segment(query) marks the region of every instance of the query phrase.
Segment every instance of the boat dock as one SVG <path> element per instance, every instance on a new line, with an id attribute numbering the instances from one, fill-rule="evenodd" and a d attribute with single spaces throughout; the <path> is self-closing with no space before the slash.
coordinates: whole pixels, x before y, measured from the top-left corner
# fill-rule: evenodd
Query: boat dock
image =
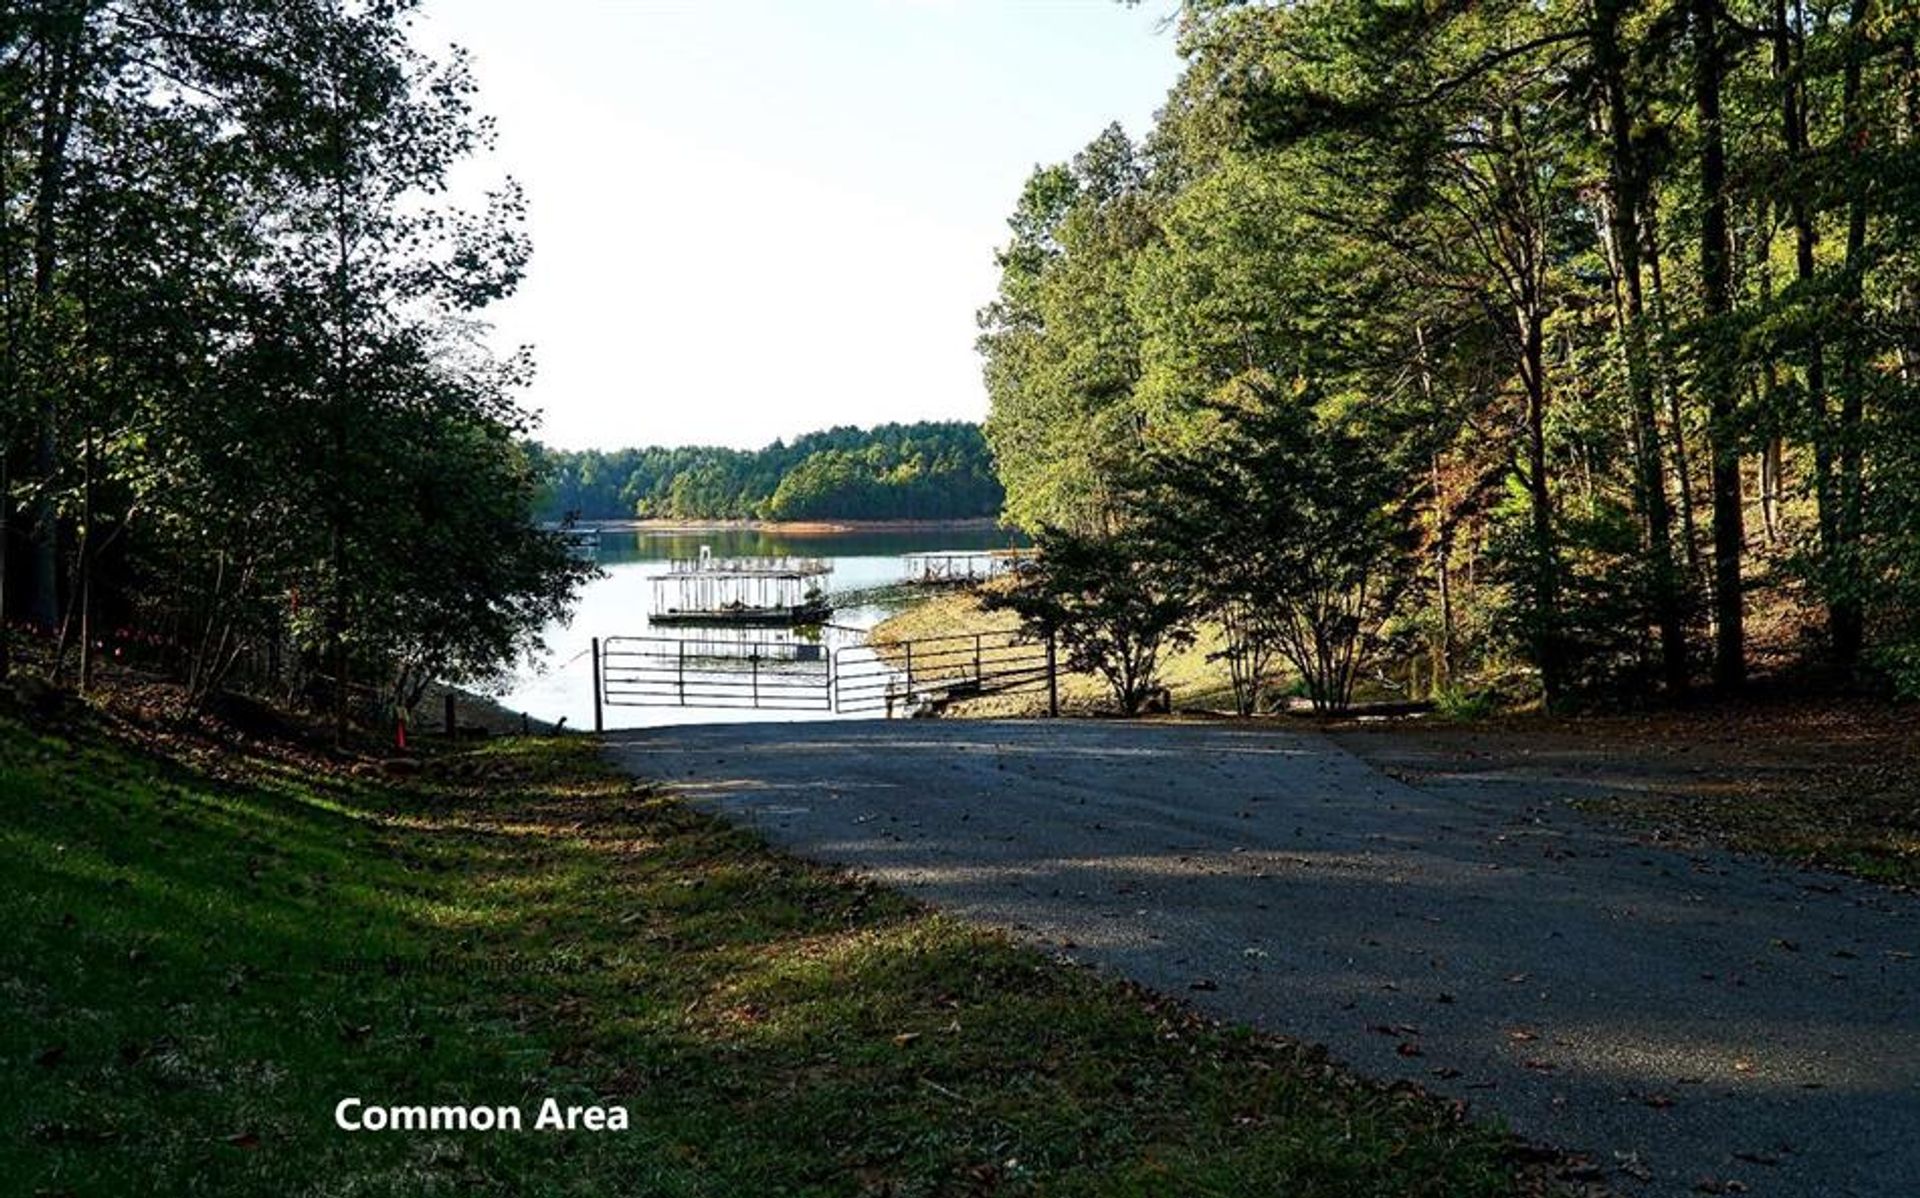
<path id="1" fill-rule="evenodd" d="M 975 585 L 1015 573 L 1031 557 L 1032 551 L 1025 549 L 917 553 L 905 555 L 903 580 L 906 585 L 930 587 L 958 587 Z"/>
<path id="2" fill-rule="evenodd" d="M 821 558 L 793 556 L 715 557 L 708 546 L 702 546 L 698 557 L 671 559 L 665 572 L 653 575 L 652 623 L 659 625 L 738 625 L 773 626 L 818 624 L 831 616 L 832 608 L 822 584 L 833 567 Z"/>

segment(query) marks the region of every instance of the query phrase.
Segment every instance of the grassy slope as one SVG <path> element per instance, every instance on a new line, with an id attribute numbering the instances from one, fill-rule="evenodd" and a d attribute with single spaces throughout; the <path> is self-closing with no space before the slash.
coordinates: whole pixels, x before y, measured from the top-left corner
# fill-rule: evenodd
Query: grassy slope
<path id="1" fill-rule="evenodd" d="M 754 839 L 609 773 L 582 741 L 508 742 L 433 760 L 405 782 L 326 771 L 291 752 L 236 754 L 173 740 L 168 759 L 122 747 L 92 732 L 40 733 L 0 716 L 0 1061 L 0 1174 L 12 1192 L 96 1194 L 1106 1194 L 1473 1195 L 1511 1192 L 1516 1174 L 1496 1135 L 1421 1097 L 1356 1084 L 1306 1050 L 1201 1023 L 1177 1009 L 924 911 L 888 892 L 775 854 Z M 331 1127 L 332 1104 L 349 1093 L 391 1103 L 620 1102 L 633 1109 L 628 1133 L 349 1135 Z"/>
<path id="2" fill-rule="evenodd" d="M 1000 632 L 1017 628 L 1019 620 L 1011 611 L 982 611 L 972 591 L 958 590 L 933 595 L 883 622 L 872 634 L 877 644 L 922 638 Z M 1234 702 L 1225 664 L 1207 659 L 1217 646 L 1217 634 L 1204 629 L 1194 645 L 1165 654 L 1158 675 L 1171 694 L 1176 708 L 1231 710 Z M 1045 695 L 1021 693 L 970 700 L 953 705 L 951 714 L 973 717 L 1021 716 L 1044 713 Z M 1106 683 L 1095 675 L 1063 675 L 1060 686 L 1062 706 L 1071 711 L 1094 711 L 1113 707 Z"/>

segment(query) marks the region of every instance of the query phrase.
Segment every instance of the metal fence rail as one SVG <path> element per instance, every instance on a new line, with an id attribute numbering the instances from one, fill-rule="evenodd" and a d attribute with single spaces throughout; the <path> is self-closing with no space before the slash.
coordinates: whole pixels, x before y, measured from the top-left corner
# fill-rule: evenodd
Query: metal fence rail
<path id="1" fill-rule="evenodd" d="M 832 661 L 824 646 L 802 643 L 632 637 L 612 638 L 598 643 L 596 679 L 596 726 L 600 726 L 599 706 L 682 706 L 814 711 L 832 711 Z"/>
<path id="2" fill-rule="evenodd" d="M 841 650 L 836 658 L 835 697 L 837 711 L 910 711 L 925 705 L 980 695 L 1051 688 L 1053 675 L 1052 654 L 1048 642 L 1027 640 L 1014 633 L 992 633 L 915 639 Z"/>
<path id="3" fill-rule="evenodd" d="M 930 706 L 979 695 L 1046 691 L 1050 715 L 1058 712 L 1056 655 L 1052 640 L 1028 640 L 1015 633 L 986 633 L 845 646 L 835 650 L 814 641 L 761 641 L 732 638 L 619 637 L 593 640 L 594 730 L 604 730 L 604 706 L 669 706 L 842 713 L 910 714 Z"/>

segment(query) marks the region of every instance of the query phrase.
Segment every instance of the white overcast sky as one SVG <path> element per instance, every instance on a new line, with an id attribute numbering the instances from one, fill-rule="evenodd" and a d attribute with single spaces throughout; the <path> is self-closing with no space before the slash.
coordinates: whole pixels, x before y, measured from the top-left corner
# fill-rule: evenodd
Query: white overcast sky
<path id="1" fill-rule="evenodd" d="M 500 345 L 533 344 L 540 373 L 527 401 L 542 414 L 541 440 L 569 448 L 656 444 L 754 445 L 835 424 L 984 416 L 986 402 L 973 349 L 975 309 L 991 298 L 1007 214 L 1034 164 L 1065 160 L 1114 119 L 1140 137 L 1179 71 L 1172 32 L 1162 27 L 1176 0 L 1128 6 L 1106 0 L 428 0 L 415 39 L 428 50 L 456 42 L 474 54 L 483 109 L 498 120 L 498 150 L 463 182 L 511 172 L 527 190 L 534 257 L 521 293 L 491 312 Z"/>

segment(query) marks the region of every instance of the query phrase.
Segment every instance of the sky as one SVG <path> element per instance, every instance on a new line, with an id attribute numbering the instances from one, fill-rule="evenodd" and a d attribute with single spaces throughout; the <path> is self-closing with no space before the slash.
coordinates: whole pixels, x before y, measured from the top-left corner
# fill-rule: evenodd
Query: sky
<path id="1" fill-rule="evenodd" d="M 520 292 L 488 312 L 499 348 L 531 344 L 540 368 L 525 401 L 541 415 L 540 441 L 564 448 L 705 444 L 751 447 L 837 424 L 985 417 L 987 402 L 974 349 L 976 310 L 994 296 L 994 253 L 1022 184 L 1035 165 L 1066 160 L 1113 120 L 1142 136 L 1180 69 L 1164 0 L 788 0 L 427 0 L 414 40 L 434 53 L 455 42 L 473 54 L 482 110 L 497 120 L 497 148 L 461 172 L 457 195 L 511 174 L 526 190 L 534 255 Z"/>

